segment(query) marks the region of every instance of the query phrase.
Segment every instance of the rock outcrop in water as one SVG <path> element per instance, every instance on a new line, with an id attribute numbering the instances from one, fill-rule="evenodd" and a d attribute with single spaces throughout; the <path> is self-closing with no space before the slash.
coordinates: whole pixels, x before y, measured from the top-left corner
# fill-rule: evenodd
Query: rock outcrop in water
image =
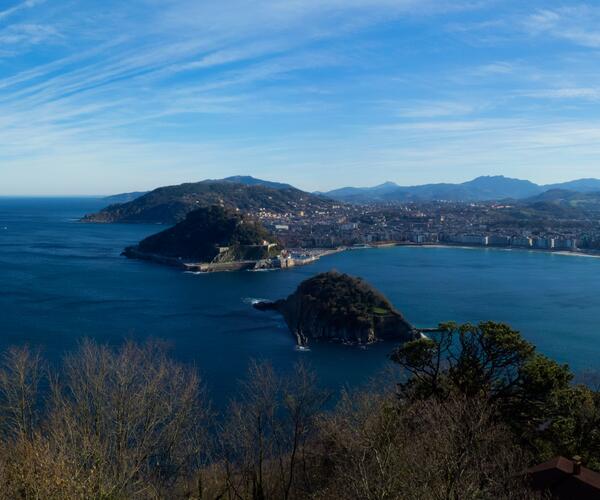
<path id="1" fill-rule="evenodd" d="M 290 330 L 296 337 L 299 345 L 305 345 L 311 340 L 328 340 L 351 343 L 367 344 L 380 340 L 392 339 L 406 341 L 418 338 L 419 334 L 381 293 L 362 280 L 348 275 L 332 271 L 315 276 L 303 282 L 294 293 L 287 298 L 276 302 L 258 302 L 254 307 L 260 310 L 274 310 L 282 314 Z"/>

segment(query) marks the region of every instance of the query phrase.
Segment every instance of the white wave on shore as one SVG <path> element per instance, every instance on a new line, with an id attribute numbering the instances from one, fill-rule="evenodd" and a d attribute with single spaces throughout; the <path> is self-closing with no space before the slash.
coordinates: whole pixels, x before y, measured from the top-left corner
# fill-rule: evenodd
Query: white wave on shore
<path id="1" fill-rule="evenodd" d="M 594 254 L 581 251 L 564 251 L 538 248 L 510 247 L 484 246 L 449 245 L 437 244 L 409 245 L 404 245 L 400 244 L 398 247 L 408 248 L 431 249 L 453 249 L 476 250 L 515 252 L 522 252 L 541 253 L 564 256 L 577 257 L 600 258 L 600 254 Z"/>
<path id="2" fill-rule="evenodd" d="M 243 303 L 251 305 L 254 305 L 258 303 L 265 302 L 271 302 L 270 300 L 266 299 L 258 298 L 246 297 L 242 299 L 242 301 Z"/>

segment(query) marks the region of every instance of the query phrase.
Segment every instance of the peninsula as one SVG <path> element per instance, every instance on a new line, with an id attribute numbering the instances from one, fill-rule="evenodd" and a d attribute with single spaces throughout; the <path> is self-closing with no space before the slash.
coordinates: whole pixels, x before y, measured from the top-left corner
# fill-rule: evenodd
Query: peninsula
<path id="1" fill-rule="evenodd" d="M 361 279 L 334 271 L 320 274 L 301 283 L 297 290 L 287 298 L 273 302 L 259 302 L 253 306 L 262 311 L 274 310 L 282 314 L 291 332 L 295 335 L 300 346 L 306 346 L 310 340 L 328 340 L 361 345 L 369 344 L 379 340 L 396 340 L 407 341 L 419 338 L 420 334 L 380 292 Z"/>
<path id="2" fill-rule="evenodd" d="M 111 204 L 97 213 L 89 214 L 82 218 L 82 222 L 97 223 L 149 223 L 174 224 L 185 219 L 186 215 L 200 207 L 221 206 L 246 214 L 250 214 L 263 220 L 272 217 L 283 217 L 293 215 L 301 217 L 305 214 L 312 214 L 329 210 L 340 203 L 324 197 L 305 192 L 286 184 L 271 182 L 244 176 L 238 176 L 217 180 L 211 180 L 157 188 L 151 192 L 143 193 L 128 200 L 122 195 L 112 199 Z"/>
<path id="3" fill-rule="evenodd" d="M 276 260 L 280 257 L 281 249 L 276 239 L 259 223 L 233 211 L 217 206 L 200 208 L 188 213 L 185 219 L 172 227 L 142 240 L 138 245 L 126 248 L 124 253 L 127 257 L 143 259 L 193 270 L 202 271 L 232 270 L 274 267 Z"/>

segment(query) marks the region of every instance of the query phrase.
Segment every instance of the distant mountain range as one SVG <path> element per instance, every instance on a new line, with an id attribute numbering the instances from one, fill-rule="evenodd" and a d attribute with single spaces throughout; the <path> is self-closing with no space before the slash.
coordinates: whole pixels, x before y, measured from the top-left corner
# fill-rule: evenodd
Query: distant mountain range
<path id="1" fill-rule="evenodd" d="M 460 184 L 432 184 L 404 187 L 391 182 L 370 188 L 344 188 L 324 193 L 309 193 L 295 188 L 289 184 L 267 181 L 248 176 L 236 176 L 218 180 L 208 180 L 158 188 L 149 192 L 124 193 L 104 199 L 111 204 L 99 212 L 85 216 L 83 220 L 87 222 L 133 222 L 173 224 L 184 219 L 188 213 L 197 208 L 217 205 L 251 213 L 262 209 L 279 214 L 304 211 L 308 212 L 329 208 L 340 202 L 355 204 L 442 201 L 466 202 L 511 200 L 527 206 L 557 215 L 575 215 L 575 213 L 597 213 L 600 207 L 600 179 L 582 179 L 553 185 L 539 185 L 526 180 L 513 179 L 502 176 L 485 176 Z"/>
<path id="2" fill-rule="evenodd" d="M 314 210 L 330 207 L 336 203 L 332 199 L 302 191 L 287 184 L 270 182 L 246 176 L 240 176 L 217 180 L 211 180 L 157 188 L 130 201 L 113 204 L 94 214 L 86 215 L 82 220 L 86 222 L 123 222 L 172 224 L 183 220 L 188 213 L 198 208 L 216 205 L 245 212 L 257 212 L 262 209 L 279 214 Z"/>
<path id="3" fill-rule="evenodd" d="M 509 178 L 502 176 L 483 176 L 461 184 L 440 183 L 415 186 L 402 186 L 389 182 L 370 188 L 364 188 L 348 187 L 334 190 L 322 194 L 330 198 L 348 203 L 362 204 L 367 203 L 387 203 L 429 201 L 486 201 L 512 199 L 521 200 L 533 197 L 552 190 L 562 190 L 586 193 L 595 191 L 600 192 L 600 179 L 582 179 L 563 183 L 547 185 L 539 185 L 529 181 Z"/>

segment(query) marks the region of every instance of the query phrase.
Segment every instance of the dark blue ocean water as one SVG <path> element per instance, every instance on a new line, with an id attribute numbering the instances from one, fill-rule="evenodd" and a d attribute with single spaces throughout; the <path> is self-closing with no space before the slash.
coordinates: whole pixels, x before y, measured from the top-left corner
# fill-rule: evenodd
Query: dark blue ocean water
<path id="1" fill-rule="evenodd" d="M 252 358 L 270 360 L 278 369 L 287 370 L 299 359 L 307 360 L 318 373 L 321 383 L 332 388 L 363 383 L 384 368 L 392 344 L 380 344 L 364 350 L 336 345 L 315 345 L 310 352 L 296 352 L 293 339 L 278 316 L 254 311 L 248 302 L 253 298 L 277 299 L 289 295 L 302 280 L 316 273 L 333 268 L 363 277 L 384 292 L 417 326 L 433 326 L 445 320 L 465 321 L 494 320 L 509 322 L 518 329 L 544 353 L 572 366 L 577 372 L 600 367 L 600 259 L 520 251 L 444 248 L 399 248 L 356 250 L 324 258 L 314 265 L 288 271 L 228 273 L 201 275 L 187 274 L 171 268 L 126 259 L 120 256 L 121 249 L 162 228 L 154 225 L 96 225 L 77 223 L 78 218 L 103 206 L 101 201 L 92 199 L 0 199 L 0 349 L 12 344 L 40 345 L 48 357 L 56 359 L 86 336 L 116 345 L 124 339 L 160 338 L 168 341 L 176 358 L 196 365 L 217 399 L 231 394 Z"/>

